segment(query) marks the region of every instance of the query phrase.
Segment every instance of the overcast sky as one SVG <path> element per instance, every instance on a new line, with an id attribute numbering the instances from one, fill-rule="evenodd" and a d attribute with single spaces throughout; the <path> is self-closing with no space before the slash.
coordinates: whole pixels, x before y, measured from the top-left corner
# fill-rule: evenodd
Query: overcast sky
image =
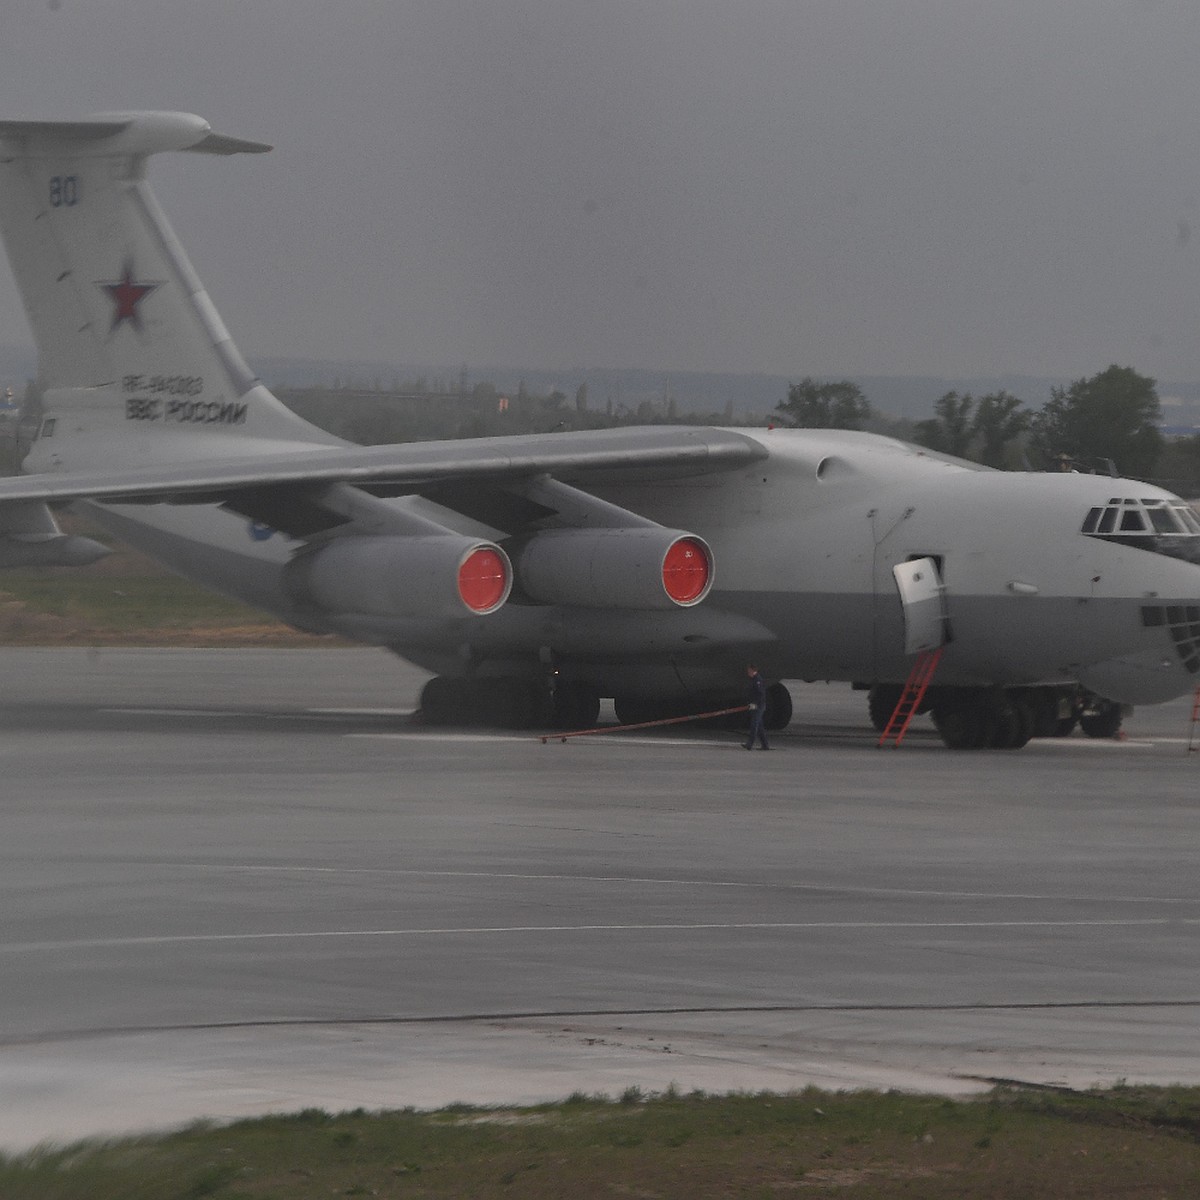
<path id="1" fill-rule="evenodd" d="M 1089 375 L 1115 361 L 1164 380 L 1200 380 L 1200 6 L 1193 0 L 298 0 L 4 0 L 0 13 L 0 115 L 60 118 L 125 107 L 196 111 L 219 131 L 274 143 L 268 157 L 160 157 L 151 182 L 234 336 L 248 356 L 310 356 L 408 362 L 756 371 L 786 374 Z M 0 283 L 0 342 L 31 340 L 7 273 Z"/>

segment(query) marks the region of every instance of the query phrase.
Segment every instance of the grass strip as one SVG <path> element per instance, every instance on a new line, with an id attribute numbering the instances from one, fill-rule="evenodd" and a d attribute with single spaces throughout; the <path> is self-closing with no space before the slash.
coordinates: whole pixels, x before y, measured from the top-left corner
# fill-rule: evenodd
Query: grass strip
<path id="1" fill-rule="evenodd" d="M 1200 1196 L 1200 1088 L 1122 1088 L 1084 1093 L 1002 1087 L 979 1099 L 965 1101 L 890 1092 L 705 1095 L 700 1093 L 645 1096 L 633 1088 L 616 1100 L 577 1095 L 558 1105 L 485 1110 L 459 1104 L 436 1112 L 328 1113 L 315 1110 L 218 1126 L 198 1126 L 167 1136 L 82 1144 L 0 1159 L 0 1195 L 7 1200 L 156 1200 L 213 1197 L 229 1200 L 347 1196 L 450 1198 L 638 1197 L 642 1200 L 702 1200 L 707 1197 L 918 1197 L 927 1200 L 1015 1197 L 1058 1200 Z"/>
<path id="2" fill-rule="evenodd" d="M 238 644 L 319 645 L 329 640 L 298 633 L 263 613 L 165 572 L 108 574 L 97 571 L 45 568 L 0 572 L 0 643 L 8 645 L 234 645 Z"/>

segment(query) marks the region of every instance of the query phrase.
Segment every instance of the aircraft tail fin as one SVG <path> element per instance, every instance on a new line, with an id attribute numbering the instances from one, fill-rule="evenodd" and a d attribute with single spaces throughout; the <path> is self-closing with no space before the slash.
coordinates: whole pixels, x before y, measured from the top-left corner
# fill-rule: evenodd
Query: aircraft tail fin
<path id="1" fill-rule="evenodd" d="M 263 440 L 327 444 L 335 440 L 288 411 L 255 377 L 237 349 L 144 179 L 149 156 L 170 150 L 223 154 L 266 152 L 267 145 L 217 134 L 199 117 L 181 113 L 135 112 L 99 115 L 70 122 L 0 121 L 0 231 L 38 347 L 45 409 L 55 444 L 39 442 L 28 464 L 37 469 L 128 465 L 259 451 Z"/>

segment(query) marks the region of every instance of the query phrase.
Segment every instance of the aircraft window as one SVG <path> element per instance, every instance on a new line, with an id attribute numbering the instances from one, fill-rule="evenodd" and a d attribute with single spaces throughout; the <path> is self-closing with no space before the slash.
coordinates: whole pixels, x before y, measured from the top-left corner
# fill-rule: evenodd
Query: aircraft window
<path id="1" fill-rule="evenodd" d="M 1081 530 L 1085 536 L 1112 541 L 1134 549 L 1161 554 L 1200 565 L 1200 517 L 1185 503 L 1177 499 L 1173 502 L 1160 498 L 1136 500 L 1126 499 L 1113 500 L 1105 507 L 1096 506 L 1090 509 L 1084 519 Z"/>
<path id="2" fill-rule="evenodd" d="M 1179 507 L 1174 510 L 1178 519 L 1182 520 L 1184 526 L 1188 532 L 1195 534 L 1200 534 L 1200 523 L 1189 509 L 1183 507 Z"/>
<path id="3" fill-rule="evenodd" d="M 1177 523 L 1171 511 L 1164 506 L 1148 507 L 1148 515 L 1155 531 L 1164 534 L 1176 534 L 1183 531 Z"/>
<path id="4" fill-rule="evenodd" d="M 56 423 L 56 418 L 51 417 L 44 420 L 41 427 L 40 436 L 47 439 L 53 435 Z"/>

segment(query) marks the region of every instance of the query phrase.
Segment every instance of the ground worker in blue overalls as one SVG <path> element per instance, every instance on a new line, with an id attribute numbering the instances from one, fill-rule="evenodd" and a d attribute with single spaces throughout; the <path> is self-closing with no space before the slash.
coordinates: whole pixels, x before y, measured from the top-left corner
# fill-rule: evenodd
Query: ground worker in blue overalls
<path id="1" fill-rule="evenodd" d="M 766 708 L 767 686 L 765 680 L 755 665 L 747 665 L 748 682 L 748 700 L 750 707 L 750 727 L 748 739 L 744 745 L 745 750 L 752 750 L 756 739 L 760 742 L 760 750 L 769 750 L 764 724 Z"/>

